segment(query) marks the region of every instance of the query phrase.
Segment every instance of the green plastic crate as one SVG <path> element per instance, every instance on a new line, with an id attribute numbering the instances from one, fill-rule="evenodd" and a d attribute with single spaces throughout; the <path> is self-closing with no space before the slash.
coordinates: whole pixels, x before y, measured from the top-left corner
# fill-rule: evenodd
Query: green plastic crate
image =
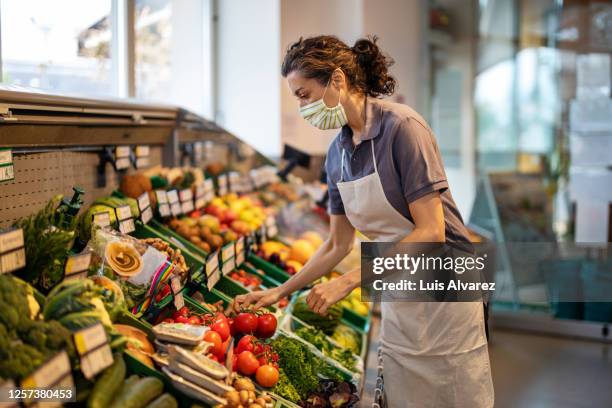
<path id="1" fill-rule="evenodd" d="M 342 313 L 342 317 L 345 321 L 349 322 L 356 327 L 365 332 L 369 331 L 371 319 L 371 315 L 372 311 L 370 307 L 370 309 L 367 316 L 363 316 L 358 314 L 352 310 L 347 308 L 343 307 Z"/>
<path id="2" fill-rule="evenodd" d="M 255 255 L 251 254 L 247 257 L 247 261 L 254 265 L 257 268 L 263 270 L 266 275 L 280 283 L 283 283 L 290 279 L 291 275 L 284 270 L 273 264 Z"/>
<path id="3" fill-rule="evenodd" d="M 277 287 L 281 285 L 281 283 L 269 276 L 264 273 L 260 273 L 260 271 L 252 266 L 248 262 L 244 262 L 239 268 L 244 270 L 247 272 L 257 276 L 262 279 L 262 285 L 266 288 L 272 288 Z"/>
<path id="4" fill-rule="evenodd" d="M 176 244 L 177 242 L 194 254 L 198 256 L 204 264 L 209 254 L 186 239 L 162 223 L 156 220 L 151 220 L 149 225 L 160 233 L 168 238 L 172 242 Z"/>

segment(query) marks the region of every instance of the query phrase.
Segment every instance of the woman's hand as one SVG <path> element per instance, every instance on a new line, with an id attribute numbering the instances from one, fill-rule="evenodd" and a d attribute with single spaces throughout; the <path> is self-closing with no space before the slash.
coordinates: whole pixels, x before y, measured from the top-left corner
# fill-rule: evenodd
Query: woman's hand
<path id="1" fill-rule="evenodd" d="M 237 312 L 243 308 L 247 308 L 252 305 L 257 309 L 271 305 L 279 301 L 282 297 L 279 288 L 273 288 L 267 290 L 251 292 L 251 293 L 236 296 L 232 302 L 231 309 Z"/>
<path id="2" fill-rule="evenodd" d="M 353 288 L 346 276 L 342 276 L 328 282 L 319 284 L 313 287 L 313 288 L 308 295 L 306 301 L 308 305 L 313 311 L 322 315 L 325 315 L 330 307 L 347 296 Z"/>

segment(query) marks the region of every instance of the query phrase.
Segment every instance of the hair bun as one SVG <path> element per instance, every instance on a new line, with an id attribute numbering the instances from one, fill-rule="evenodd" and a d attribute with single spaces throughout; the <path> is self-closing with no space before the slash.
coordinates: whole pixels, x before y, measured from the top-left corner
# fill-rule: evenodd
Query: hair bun
<path id="1" fill-rule="evenodd" d="M 375 36 L 367 38 L 362 38 L 357 41 L 351 49 L 356 55 L 357 64 L 361 68 L 364 75 L 367 86 L 368 93 L 373 96 L 389 95 L 394 92 L 396 82 L 394 78 L 389 74 L 388 69 L 394 62 L 392 59 L 382 53 L 376 43 L 378 38 Z"/>

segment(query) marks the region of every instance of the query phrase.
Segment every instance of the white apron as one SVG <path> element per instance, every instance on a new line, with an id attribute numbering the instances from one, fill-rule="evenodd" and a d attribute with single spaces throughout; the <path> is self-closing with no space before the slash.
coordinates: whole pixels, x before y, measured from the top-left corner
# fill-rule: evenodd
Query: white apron
<path id="1" fill-rule="evenodd" d="M 456 408 L 487 408 L 493 406 L 494 396 L 484 324 L 483 307 L 481 302 L 382 302 L 382 328 L 381 337 L 383 349 L 384 387 L 386 400 L 389 408 L 437 408 L 441 407 Z M 341 166 L 341 179 L 337 184 L 346 215 L 353 226 L 371 240 L 376 241 L 397 242 L 406 237 L 415 226 L 395 209 L 387 200 L 378 174 L 373 139 L 371 143 L 374 173 L 354 181 L 345 182 L 343 178 L 345 153 L 343 148 Z"/>

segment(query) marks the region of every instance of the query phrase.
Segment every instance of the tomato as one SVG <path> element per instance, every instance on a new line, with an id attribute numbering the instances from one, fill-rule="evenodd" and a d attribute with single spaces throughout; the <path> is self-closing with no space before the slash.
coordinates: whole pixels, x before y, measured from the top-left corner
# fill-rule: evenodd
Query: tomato
<path id="1" fill-rule="evenodd" d="M 224 342 L 230 338 L 230 329 L 228 323 L 222 320 L 216 320 L 210 327 L 211 329 L 219 334 Z"/>
<path id="2" fill-rule="evenodd" d="M 277 363 L 279 359 L 279 355 L 278 354 L 274 352 L 273 354 L 272 352 L 271 358 L 274 363 Z"/>
<path id="3" fill-rule="evenodd" d="M 222 344 L 223 343 L 220 336 L 217 332 L 213 331 L 209 331 L 204 335 L 204 340 L 208 342 L 213 344 L 212 353 L 216 355 L 218 355 L 224 352 Z"/>
<path id="4" fill-rule="evenodd" d="M 257 356 L 263 353 L 264 351 L 264 347 L 261 342 L 256 342 L 254 348 L 253 353 Z"/>
<path id="5" fill-rule="evenodd" d="M 255 347 L 254 343 L 255 339 L 253 336 L 249 335 L 244 335 L 240 340 L 236 346 L 237 353 L 239 354 L 243 352 L 243 351 L 247 351 L 254 352 Z"/>
<path id="6" fill-rule="evenodd" d="M 165 323 L 173 323 L 175 322 L 174 319 L 170 318 L 167 318 L 162 321 Z"/>
<path id="7" fill-rule="evenodd" d="M 283 308 L 287 306 L 289 301 L 288 300 L 287 298 L 284 298 L 280 300 L 278 304 L 278 307 L 282 309 Z"/>
<path id="8" fill-rule="evenodd" d="M 238 315 L 235 319 L 236 328 L 238 332 L 247 334 L 251 334 L 256 331 L 258 324 L 258 319 L 254 314 L 250 313 L 243 312 Z"/>
<path id="9" fill-rule="evenodd" d="M 188 316 L 190 315 L 190 311 L 188 307 L 186 306 L 182 306 L 178 311 L 179 314 L 184 316 Z"/>
<path id="10" fill-rule="evenodd" d="M 237 362 L 238 364 L 238 371 L 243 374 L 249 376 L 255 373 L 259 367 L 259 363 L 257 359 L 253 353 L 249 351 L 244 351 L 239 354 Z"/>
<path id="11" fill-rule="evenodd" d="M 233 354 L 232 363 L 232 370 L 233 372 L 237 371 L 238 363 L 238 356 L 237 354 Z"/>
<path id="12" fill-rule="evenodd" d="M 276 330 L 277 326 L 277 319 L 273 314 L 267 313 L 259 316 L 257 320 L 257 326 L 256 333 L 258 337 L 263 338 L 268 338 L 273 336 Z"/>
<path id="13" fill-rule="evenodd" d="M 218 362 L 219 362 L 219 359 L 213 354 L 208 354 L 207 357 L 212 360 Z"/>
<path id="14" fill-rule="evenodd" d="M 260 365 L 261 366 L 265 365 L 269 363 L 268 358 L 267 360 L 266 356 L 263 355 L 258 358 L 258 361 Z"/>
<path id="15" fill-rule="evenodd" d="M 179 315 L 173 318 L 176 323 L 180 323 L 189 324 L 189 318 L 186 317 L 181 315 Z"/>
<path id="16" fill-rule="evenodd" d="M 222 343 L 221 350 L 222 348 L 222 353 L 219 354 L 220 359 L 225 360 L 225 355 L 228 348 L 229 344 L 231 340 L 231 337 L 229 337 Z"/>
<path id="17" fill-rule="evenodd" d="M 192 325 L 201 325 L 202 323 L 199 317 L 197 316 L 192 316 L 188 318 L 188 323 Z"/>
<path id="18" fill-rule="evenodd" d="M 228 323 L 230 330 L 230 335 L 233 336 L 234 336 L 239 333 L 238 332 L 236 326 L 235 321 L 233 318 L 229 318 L 231 319 L 228 319 Z"/>
<path id="19" fill-rule="evenodd" d="M 221 321 L 225 322 L 229 324 L 229 321 L 227 317 L 221 312 L 217 312 L 214 316 L 214 322 L 217 322 Z"/>
<path id="20" fill-rule="evenodd" d="M 274 386 L 278 382 L 279 376 L 279 370 L 271 365 L 266 364 L 259 367 L 256 371 L 256 379 L 257 383 L 263 387 L 269 388 Z"/>

